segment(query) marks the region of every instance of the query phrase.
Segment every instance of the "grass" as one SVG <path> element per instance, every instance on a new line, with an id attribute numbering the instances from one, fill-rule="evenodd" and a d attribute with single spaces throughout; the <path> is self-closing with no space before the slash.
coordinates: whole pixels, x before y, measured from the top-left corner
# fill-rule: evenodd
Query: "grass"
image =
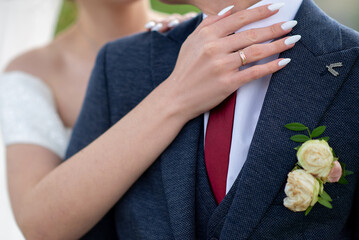
<path id="1" fill-rule="evenodd" d="M 75 21 L 77 14 L 77 10 L 76 5 L 75 3 L 71 1 L 65 0 L 63 4 L 58 23 L 56 30 L 56 34 L 60 32 L 65 29 Z M 192 6 L 186 5 L 170 5 L 164 4 L 160 2 L 157 0 L 151 0 L 151 5 L 153 9 L 161 12 L 170 13 L 178 13 L 182 14 L 193 11 L 197 12 L 200 11 L 196 8 Z"/>

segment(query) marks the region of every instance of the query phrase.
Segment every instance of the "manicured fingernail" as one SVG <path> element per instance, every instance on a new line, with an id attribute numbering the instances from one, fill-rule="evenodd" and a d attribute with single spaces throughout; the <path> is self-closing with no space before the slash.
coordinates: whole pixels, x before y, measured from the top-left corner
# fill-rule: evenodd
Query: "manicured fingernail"
<path id="1" fill-rule="evenodd" d="M 281 60 L 278 64 L 280 67 L 285 66 L 292 61 L 291 60 L 290 58 L 286 58 L 286 59 Z"/>
<path id="2" fill-rule="evenodd" d="M 153 27 L 157 24 L 153 21 L 149 21 L 149 22 L 145 24 L 145 28 L 148 29 L 154 28 Z"/>
<path id="3" fill-rule="evenodd" d="M 154 31 L 159 31 L 163 26 L 163 24 L 161 23 L 156 24 L 151 30 Z"/>
<path id="4" fill-rule="evenodd" d="M 274 4 L 273 4 L 269 6 L 268 7 L 269 10 L 274 12 L 275 11 L 279 10 L 281 8 L 286 4 L 284 3 L 276 3 Z"/>
<path id="5" fill-rule="evenodd" d="M 222 16 L 223 15 L 229 11 L 234 7 L 234 5 L 230 5 L 232 6 L 229 6 L 225 8 L 218 13 L 218 16 Z"/>
<path id="6" fill-rule="evenodd" d="M 290 37 L 285 40 L 285 44 L 287 45 L 291 45 L 298 42 L 301 38 L 301 35 L 296 35 L 291 37 Z"/>
<path id="7" fill-rule="evenodd" d="M 295 20 L 291 20 L 293 21 L 288 21 L 285 23 L 281 25 L 281 28 L 285 31 L 291 29 L 296 26 L 298 22 Z"/>
<path id="8" fill-rule="evenodd" d="M 174 19 L 176 20 L 172 20 L 168 25 L 168 27 L 172 27 L 171 28 L 178 26 L 176 25 L 179 25 L 180 22 L 178 21 L 180 20 Z"/>

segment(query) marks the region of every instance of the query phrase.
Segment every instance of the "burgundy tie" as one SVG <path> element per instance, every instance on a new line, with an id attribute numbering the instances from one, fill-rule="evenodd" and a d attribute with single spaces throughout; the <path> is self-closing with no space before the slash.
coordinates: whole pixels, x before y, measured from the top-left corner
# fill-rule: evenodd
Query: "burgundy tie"
<path id="1" fill-rule="evenodd" d="M 215 108 L 211 110 L 208 122 L 205 140 L 205 160 L 207 172 L 213 193 L 218 204 L 222 201 L 226 194 L 226 188 L 227 176 L 232 135 L 233 122 L 236 99 L 236 92 L 235 92 L 219 105 Z"/>

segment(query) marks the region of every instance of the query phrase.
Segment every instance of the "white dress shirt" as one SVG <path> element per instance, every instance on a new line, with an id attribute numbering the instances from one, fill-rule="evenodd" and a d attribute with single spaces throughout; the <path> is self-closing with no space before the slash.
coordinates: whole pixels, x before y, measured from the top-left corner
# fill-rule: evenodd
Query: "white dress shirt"
<path id="1" fill-rule="evenodd" d="M 226 194 L 230 190 L 236 179 L 246 160 L 251 142 L 255 131 L 269 83 L 272 75 L 268 75 L 264 77 L 251 82 L 238 89 L 237 94 L 233 125 L 231 146 L 229 160 L 229 164 L 226 187 Z M 286 3 L 279 11 L 277 14 L 268 18 L 248 25 L 240 29 L 236 33 L 251 29 L 266 27 L 280 22 L 293 20 L 297 13 L 301 5 L 303 0 L 262 0 L 249 8 L 253 8 L 268 4 L 284 2 Z M 272 61 L 278 58 L 280 54 L 277 54 L 254 63 L 251 63 L 241 68 L 241 70 L 251 67 L 251 66 L 264 64 Z M 204 116 L 204 132 L 206 133 L 207 126 L 209 115 L 208 111 Z"/>

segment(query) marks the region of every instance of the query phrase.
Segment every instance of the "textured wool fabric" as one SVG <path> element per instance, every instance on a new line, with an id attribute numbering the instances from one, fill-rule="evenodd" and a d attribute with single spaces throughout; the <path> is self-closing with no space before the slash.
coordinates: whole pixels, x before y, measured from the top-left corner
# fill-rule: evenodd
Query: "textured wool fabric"
<path id="1" fill-rule="evenodd" d="M 335 22 L 319 10 L 311 0 L 304 0 L 297 16 L 298 24 L 291 34 L 301 34 L 303 39 L 292 49 L 283 53 L 279 57 L 290 57 L 292 61 L 286 68 L 273 75 L 248 155 L 247 160 L 234 185 L 218 207 L 213 206 L 214 198 L 210 195 L 203 157 L 203 116 L 194 119 L 186 124 L 174 141 L 101 221 L 83 239 L 209 239 L 213 238 L 229 240 L 247 239 L 258 240 L 266 239 L 317 240 L 351 239 L 357 233 L 359 211 L 352 207 L 359 204 L 356 188 L 359 170 L 359 35 Z M 184 23 L 166 34 L 154 32 L 140 34 L 109 43 L 100 53 L 90 81 L 84 105 L 74 131 L 67 155 L 71 156 L 90 143 L 131 110 L 158 85 L 168 77 L 174 67 L 181 44 L 200 22 L 200 17 Z M 292 212 L 283 206 L 284 188 L 288 172 L 292 169 L 297 160 L 293 148 L 298 145 L 289 139 L 294 133 L 284 128 L 284 124 L 300 121 L 312 129 L 320 125 L 327 125 L 326 135 L 330 137 L 330 144 L 340 158 L 355 174 L 348 177 L 349 185 L 326 184 L 325 188 L 333 199 L 333 209 L 328 209 L 316 204 L 308 216 Z M 342 61 L 343 67 L 336 69 L 340 75 L 335 77 L 327 70 L 326 65 Z"/>

